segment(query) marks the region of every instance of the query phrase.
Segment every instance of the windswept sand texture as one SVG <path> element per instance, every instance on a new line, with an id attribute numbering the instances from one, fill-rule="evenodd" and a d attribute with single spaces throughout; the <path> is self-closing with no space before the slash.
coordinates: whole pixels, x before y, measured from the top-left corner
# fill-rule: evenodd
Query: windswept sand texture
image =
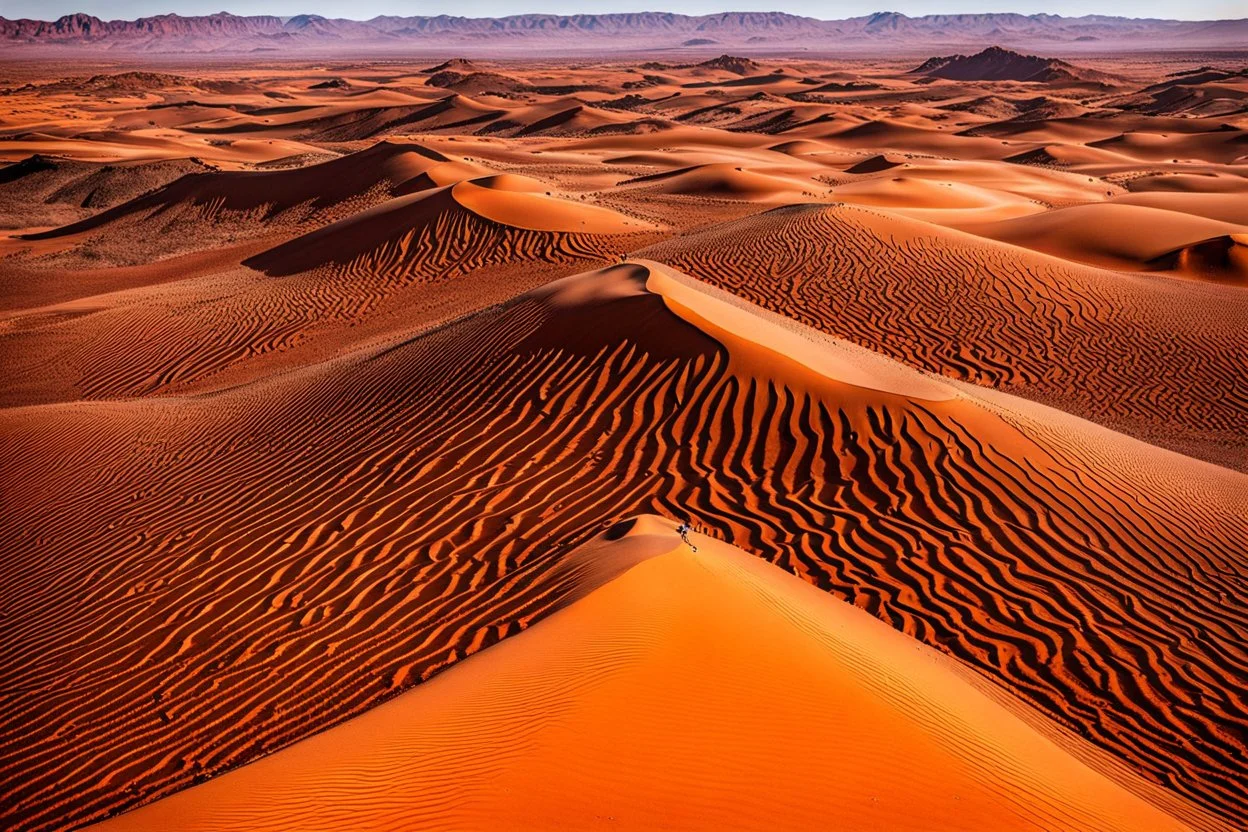
<path id="1" fill-rule="evenodd" d="M 1032 398 L 1151 441 L 1243 470 L 1248 464 L 1248 407 L 1231 382 L 1248 364 L 1248 293 L 1099 270 L 1006 246 L 878 210 L 852 206 L 803 205 L 782 208 L 653 246 L 643 253 L 792 318 L 930 371 Z M 1059 239 L 1085 259 L 1118 259 L 1134 272 L 1172 248 L 1183 227 L 1166 226 L 1143 238 L 1095 219 L 1060 216 L 1078 207 L 992 224 L 980 232 L 1025 239 L 1038 249 Z M 1199 218 L 1188 221 L 1202 235 L 1228 226 Z M 1245 261 L 1235 253 L 1220 268 L 1238 275 Z M 1108 215 L 1135 209 L 1101 204 Z M 1099 235 L 1126 232 L 1126 241 Z"/>
<path id="2" fill-rule="evenodd" d="M 607 819 L 617 829 L 816 828 L 828 822 L 829 805 L 836 806 L 837 828 L 1187 829 L 1181 818 L 1200 816 L 1090 752 L 1076 739 L 1049 726 L 1039 731 L 1009 703 L 989 693 L 964 668 L 861 612 L 717 540 L 696 534 L 685 546 L 671 521 L 647 515 L 622 521 L 565 558 L 626 569 L 566 609 L 403 697 L 265 760 L 93 829 L 288 829 L 292 821 L 319 828 L 394 829 L 414 823 L 441 829 L 483 828 L 502 817 L 512 829 L 582 828 Z M 795 792 L 788 778 L 758 775 L 798 769 L 811 787 Z"/>
<path id="3" fill-rule="evenodd" d="M 1218 57 L 1059 59 L 941 49 L 915 60 L 861 63 L 709 55 L 614 64 L 469 59 L 130 67 L 6 62 L 0 183 L 0 827 L 170 829 L 677 827 L 923 829 L 1236 829 L 1248 824 L 1248 390 L 1248 189 L 1242 66 Z M 672 530 L 681 519 L 697 526 L 695 555 Z"/>

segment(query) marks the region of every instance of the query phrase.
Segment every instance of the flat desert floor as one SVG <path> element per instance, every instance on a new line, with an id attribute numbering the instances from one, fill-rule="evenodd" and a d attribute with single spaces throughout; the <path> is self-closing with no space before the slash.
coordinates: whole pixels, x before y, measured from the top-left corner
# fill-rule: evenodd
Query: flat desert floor
<path id="1" fill-rule="evenodd" d="M 1248 823 L 1248 73 L 1225 56 L 1087 57 L 1076 65 L 993 49 L 966 58 L 864 61 L 642 58 L 630 63 L 428 61 L 93 64 L 0 62 L 0 825 L 16 830 L 443 829 L 1239 829 Z"/>

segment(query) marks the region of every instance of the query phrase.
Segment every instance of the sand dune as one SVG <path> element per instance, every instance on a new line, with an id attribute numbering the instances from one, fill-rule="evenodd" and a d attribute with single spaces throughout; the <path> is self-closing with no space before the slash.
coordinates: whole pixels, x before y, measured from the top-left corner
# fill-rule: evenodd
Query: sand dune
<path id="1" fill-rule="evenodd" d="M 55 271 L 0 269 L 0 278 L 37 303 L 14 311 L 0 326 L 9 332 L 8 374 L 0 387 L 0 400 L 7 405 L 140 396 L 248 381 L 277 367 L 350 348 L 356 342 L 443 321 L 501 300 L 566 272 L 617 260 L 620 252 L 655 239 L 655 229 L 646 222 L 600 208 L 546 196 L 537 181 L 506 174 L 398 197 L 272 248 L 257 243 L 170 259 L 159 268 L 85 271 L 77 293 L 58 279 Z M 59 356 L 53 367 L 42 358 L 51 351 Z"/>
<path id="2" fill-rule="evenodd" d="M 904 159 L 892 158 L 885 154 L 880 154 L 857 163 L 846 169 L 847 173 L 861 174 L 876 173 L 891 169 L 905 163 Z"/>
<path id="3" fill-rule="evenodd" d="M 1048 415 L 1016 400 L 991 401 L 763 312 L 655 265 L 636 264 L 571 278 L 425 334 L 212 395 L 5 409 L 3 465 L 12 473 L 0 518 L 11 560 L 2 604 L 17 623 L 2 648 L 5 701 L 0 768 L 22 760 L 26 775 L 3 792 L 21 824 L 35 828 L 54 818 L 81 823 L 219 773 L 352 715 L 563 607 L 582 585 L 556 565 L 601 519 L 646 511 L 686 517 L 977 667 L 1043 710 L 1181 793 L 1220 806 L 1235 806 L 1233 735 L 1244 711 L 1232 679 L 1243 672 L 1234 623 L 1242 612 L 1232 580 L 1245 542 L 1242 476 Z M 83 785 L 68 774 L 103 759 L 127 761 L 107 779 Z M 31 735 L 16 714 L 31 709 L 75 730 Z M 90 524 L 71 520 L 90 503 Z"/>
<path id="4" fill-rule="evenodd" d="M 1205 172 L 1193 173 L 1172 172 L 1174 173 L 1147 174 L 1131 180 L 1128 185 L 1132 191 L 1143 193 L 1157 191 L 1173 193 L 1219 194 L 1236 194 L 1245 187 L 1245 180 L 1239 176 Z"/>
<path id="5" fill-rule="evenodd" d="M 669 172 L 654 174 L 628 181 L 620 184 L 641 186 L 658 193 L 764 202 L 789 201 L 811 195 L 816 186 L 812 183 L 803 183 L 790 179 L 777 177 L 725 163 L 716 163 L 691 167 Z M 807 189 L 803 195 L 803 186 Z"/>
<path id="6" fill-rule="evenodd" d="M 1179 192 L 1159 191 L 1144 191 L 1120 195 L 1114 198 L 1114 203 L 1140 206 L 1165 210 L 1237 225 L 1248 225 L 1248 205 L 1240 194 L 1224 192 L 1183 191 Z"/>
<path id="7" fill-rule="evenodd" d="M 877 350 L 917 367 L 1048 403 L 1147 440 L 1243 469 L 1248 463 L 1242 436 L 1248 427 L 1242 406 L 1222 394 L 1248 358 L 1234 333 L 1248 316 L 1243 295 L 1200 290 L 1160 279 L 1132 281 L 1119 275 L 1080 267 L 919 222 L 860 208 L 807 205 L 781 209 L 649 248 L 643 253 L 794 319 Z M 1084 346 L 1096 342 L 1095 359 Z"/>
<path id="8" fill-rule="evenodd" d="M 832 196 L 842 201 L 860 205 L 886 207 L 918 219 L 928 219 L 943 223 L 957 223 L 1003 221 L 1044 211 L 1043 207 L 1034 200 L 962 182 L 942 182 L 927 178 L 899 176 L 873 178 L 840 185 L 833 190 Z"/>
<path id="9" fill-rule="evenodd" d="M 513 262 L 520 259 L 601 259 L 631 246 L 619 240 L 601 239 L 653 230 L 653 225 L 598 206 L 577 204 L 545 195 L 541 183 L 511 174 L 467 180 L 453 185 L 396 198 L 287 243 L 247 261 L 248 265 L 271 274 L 288 275 L 332 264 L 398 273 L 411 265 L 462 272 L 490 262 Z"/>
<path id="10" fill-rule="evenodd" d="M 1238 232 L 1214 237 L 1180 246 L 1157 257 L 1151 264 L 1159 269 L 1169 270 L 1198 278 L 1240 285 L 1248 285 L 1248 233 Z"/>
<path id="11" fill-rule="evenodd" d="M 1129 195 L 1112 203 L 1076 206 L 988 224 L 965 224 L 961 228 L 979 236 L 1030 248 L 1067 259 L 1113 269 L 1147 270 L 1171 267 L 1196 276 L 1204 275 L 1204 270 L 1160 262 L 1172 252 L 1211 240 L 1248 234 L 1248 227 L 1157 207 L 1147 207 L 1131 200 Z M 1248 272 L 1243 272 L 1237 279 L 1248 279 Z"/>
<path id="12" fill-rule="evenodd" d="M 188 210 L 194 212 L 195 221 L 219 224 L 232 214 L 241 221 L 271 223 L 287 212 L 298 211 L 297 223 L 357 211 L 385 197 L 433 185 L 440 185 L 485 172 L 481 167 L 461 162 L 455 163 L 446 156 L 416 144 L 380 142 L 365 150 L 320 164 L 286 170 L 200 174 L 182 178 L 152 194 L 99 213 L 89 219 L 45 233 L 32 235 L 33 240 L 85 233 L 122 220 L 145 223 L 155 218 L 169 222 L 169 217 Z"/>
<path id="13" fill-rule="evenodd" d="M 356 719 L 232 773 L 101 825 L 98 830 L 354 828 L 482 829 L 502 817 L 514 829 L 577 828 L 608 818 L 613 827 L 631 829 L 811 828 L 826 823 L 829 802 L 837 806 L 837 829 L 1184 829 L 1217 824 L 1135 777 L 1105 761 L 1056 726 L 1037 727 L 1021 706 L 988 690 L 959 664 L 865 614 L 715 539 L 695 534 L 696 553 L 683 543 L 669 520 L 647 515 L 618 523 L 565 557 L 569 565 L 587 561 L 597 570 L 624 571 L 562 610 L 419 688 Z M 811 788 L 795 791 L 788 777 L 758 775 L 759 771 L 800 771 Z"/>
<path id="14" fill-rule="evenodd" d="M 59 226 L 80 220 L 91 214 L 129 200 L 186 174 L 204 171 L 201 164 L 188 160 L 129 163 L 117 165 L 78 162 L 35 155 L 0 169 L 0 182 L 4 187 L 0 194 L 0 227 L 18 229 L 40 226 Z"/>
<path id="15" fill-rule="evenodd" d="M 52 832 L 104 820 L 141 827 L 413 827 L 412 813 L 451 829 L 615 825 L 735 828 L 1244 828 L 1244 777 L 1248 456 L 1246 82 L 1232 54 L 1201 53 L 1197 24 L 961 15 L 937 21 L 882 12 L 837 29 L 837 59 L 793 51 L 797 42 L 828 42 L 820 22 L 752 12 L 689 18 L 652 15 L 520 16 L 468 33 L 461 18 L 199 18 L 248 39 L 337 44 L 335 55 L 135 53 L 173 38 L 189 53 L 213 39 L 177 16 L 151 19 L 149 33 L 73 15 L 55 60 L 4 58 L 0 188 L 0 828 Z M 573 43 L 584 34 L 635 55 L 574 61 L 534 56 L 523 43 Z M 428 37 L 442 54 L 375 61 L 355 54 L 376 35 L 393 45 Z M 911 71 L 927 57 L 1038 37 L 1037 58 L 996 50 Z M 1169 27 L 1165 52 L 1115 55 L 1111 39 Z M 649 515 L 691 520 L 709 535 L 699 555 L 677 548 L 668 524 Z M 661 27 L 680 55 L 626 39 L 636 28 Z M 34 38 L 29 22 L 0 20 L 0 38 Z M 904 40 L 901 58 L 870 50 Z M 122 32 L 115 51 L 84 53 Z"/>

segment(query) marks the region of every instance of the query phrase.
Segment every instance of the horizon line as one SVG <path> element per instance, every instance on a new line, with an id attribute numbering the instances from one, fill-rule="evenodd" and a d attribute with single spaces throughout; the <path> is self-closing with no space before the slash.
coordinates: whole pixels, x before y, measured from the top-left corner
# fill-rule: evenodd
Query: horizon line
<path id="1" fill-rule="evenodd" d="M 310 18 L 364 23 L 385 18 L 412 19 L 503 20 L 528 17 L 579 18 L 639 15 L 662 15 L 694 19 L 730 15 L 776 15 L 825 23 L 831 23 L 884 16 L 921 20 L 933 18 L 1011 16 L 1033 19 L 1045 18 L 1075 21 L 1093 18 L 1117 20 L 1192 23 L 1207 23 L 1245 21 L 1247 17 L 1191 18 L 1133 17 L 1122 15 L 1095 13 L 1073 16 L 1041 12 L 1028 13 L 1011 11 L 985 12 L 935 12 L 918 16 L 884 9 L 873 12 L 838 18 L 822 18 L 777 9 L 763 10 L 728 9 L 697 14 L 649 9 L 625 11 L 566 13 L 531 11 L 500 15 L 471 16 L 444 13 L 434 14 L 377 14 L 367 18 L 333 17 L 317 13 L 276 14 L 272 13 L 241 14 L 224 9 L 204 14 L 188 14 L 172 11 L 127 18 L 123 17 L 106 18 L 87 11 L 66 12 L 53 18 L 11 17 L 0 14 L 0 20 L 52 23 L 81 15 L 105 22 L 133 22 L 171 17 L 186 19 L 226 16 L 240 18 L 274 18 L 285 22 L 297 18 Z"/>

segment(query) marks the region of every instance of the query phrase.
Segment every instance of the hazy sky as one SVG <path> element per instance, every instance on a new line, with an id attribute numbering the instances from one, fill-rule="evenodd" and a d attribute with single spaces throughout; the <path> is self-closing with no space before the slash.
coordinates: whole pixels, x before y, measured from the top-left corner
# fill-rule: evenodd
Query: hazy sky
<path id="1" fill-rule="evenodd" d="M 402 0 L 187 0 L 0 0 L 0 17 L 50 19 L 79 10 L 107 19 L 126 19 L 169 12 L 191 15 L 225 11 L 241 14 L 273 14 L 281 16 L 310 13 L 361 20 L 380 14 L 411 15 L 449 14 L 482 17 L 534 12 L 559 14 L 632 11 L 647 9 L 697 14 L 727 10 L 783 11 L 825 19 L 840 19 L 886 9 L 912 15 L 971 12 L 1008 11 L 1027 13 L 1045 12 L 1072 16 L 1095 14 L 1182 19 L 1212 19 L 1248 17 L 1244 0 L 989 0 L 851 0 L 835 4 L 810 0 L 429 0 L 423 3 Z"/>

